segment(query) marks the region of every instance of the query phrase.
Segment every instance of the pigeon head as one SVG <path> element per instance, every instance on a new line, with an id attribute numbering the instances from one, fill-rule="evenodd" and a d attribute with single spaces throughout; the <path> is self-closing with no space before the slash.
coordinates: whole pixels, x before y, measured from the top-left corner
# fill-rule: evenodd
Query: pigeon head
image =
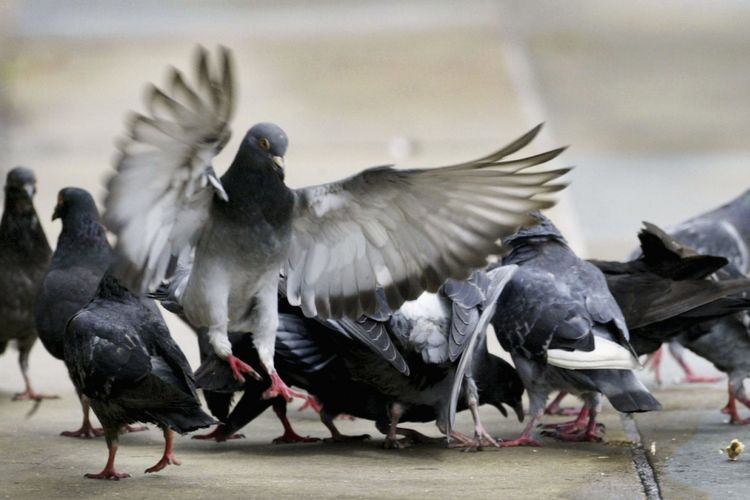
<path id="1" fill-rule="evenodd" d="M 480 392 L 480 404 L 490 404 L 496 407 L 507 418 L 507 412 L 503 405 L 507 405 L 513 409 L 519 421 L 524 421 L 522 398 L 525 388 L 521 379 L 516 370 L 506 361 L 487 352 L 486 357 L 486 364 L 483 368 L 481 376 L 477 380 Z"/>
<path id="2" fill-rule="evenodd" d="M 532 220 L 530 224 L 521 228 L 514 234 L 502 240 L 503 245 L 511 247 L 522 245 L 530 241 L 538 241 L 555 240 L 563 243 L 567 243 L 565 239 L 555 225 L 539 211 L 533 211 L 528 214 Z"/>
<path id="3" fill-rule="evenodd" d="M 242 144 L 241 149 L 245 154 L 249 154 L 255 162 L 270 164 L 282 180 L 284 179 L 284 170 L 285 166 L 284 159 L 288 145 L 288 141 L 286 133 L 278 126 L 272 123 L 259 123 L 250 128 L 245 137 Z"/>
<path id="4" fill-rule="evenodd" d="M 77 219 L 81 217 L 95 220 L 99 219 L 98 210 L 92 196 L 86 190 L 73 187 L 69 187 L 61 189 L 58 196 L 58 201 L 53 214 L 52 220 L 60 218 L 64 222 L 72 218 Z"/>
<path id="5" fill-rule="evenodd" d="M 9 171 L 7 175 L 5 190 L 7 195 L 24 195 L 31 199 L 36 192 L 36 177 L 33 171 L 28 168 L 19 166 Z"/>

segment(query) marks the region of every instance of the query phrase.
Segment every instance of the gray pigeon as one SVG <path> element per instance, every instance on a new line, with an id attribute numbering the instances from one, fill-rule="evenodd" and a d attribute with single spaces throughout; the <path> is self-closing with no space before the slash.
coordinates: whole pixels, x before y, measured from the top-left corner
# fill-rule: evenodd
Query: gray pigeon
<path id="1" fill-rule="evenodd" d="M 528 221 L 528 211 L 552 206 L 552 201 L 538 197 L 561 190 L 565 185 L 551 183 L 570 169 L 528 171 L 562 153 L 562 149 L 513 160 L 504 159 L 527 145 L 538 134 L 538 127 L 496 152 L 477 160 L 437 169 L 397 170 L 388 166 L 372 168 L 338 182 L 294 190 L 284 185 L 284 157 L 289 142 L 282 128 L 268 122 L 249 128 L 229 169 L 219 180 L 210 163 L 230 137 L 229 121 L 234 109 L 232 68 L 229 49 L 221 49 L 219 69 L 210 69 L 208 52 L 199 49 L 197 60 L 197 83 L 190 87 L 181 73 L 173 69 L 165 91 L 151 86 L 146 97 L 147 114 L 134 114 L 128 121 L 127 137 L 122 141 L 115 174 L 109 181 L 104 222 L 118 237 L 116 251 L 123 264 L 117 275 L 124 278 L 129 289 L 142 292 L 156 288 L 178 261 L 194 263 L 180 287 L 179 300 L 191 325 L 206 327 L 213 350 L 229 363 L 237 380 L 255 370 L 234 356 L 226 331 L 251 332 L 261 361 L 273 380 L 266 397 L 290 394 L 273 365 L 274 339 L 278 323 L 277 292 L 280 271 L 286 276 L 286 293 L 292 305 L 300 305 L 307 316 L 356 317 L 376 310 L 376 290 L 383 287 L 390 309 L 427 291 L 436 291 L 447 278 L 466 279 L 472 269 L 484 266 L 488 255 L 498 250 L 497 241 Z"/>
<path id="2" fill-rule="evenodd" d="M 93 298 L 102 277 L 112 262 L 112 253 L 94 201 L 88 192 L 79 188 L 70 187 L 60 190 L 52 219 L 62 219 L 62 228 L 50 266 L 45 275 L 36 305 L 35 317 L 40 339 L 50 354 L 61 361 L 65 358 L 63 348 L 65 327 L 72 316 Z M 101 434 L 101 430 L 93 428 L 89 419 L 89 403 L 82 395 L 83 422 L 78 430 L 61 432 L 66 437 L 90 437 Z"/>
<path id="3" fill-rule="evenodd" d="M 94 299 L 72 317 L 66 328 L 64 339 L 64 359 L 72 380 L 78 391 L 86 396 L 103 426 L 109 454 L 106 465 L 100 473 L 85 475 L 90 479 L 118 479 L 130 476 L 113 468 L 118 445 L 118 435 L 124 425 L 139 422 L 153 422 L 163 430 L 165 445 L 163 457 L 145 472 L 156 472 L 171 464 L 181 465 L 173 453 L 173 430 L 184 433 L 212 425 L 215 421 L 201 410 L 192 372 L 185 356 L 171 337 L 158 309 L 153 301 L 142 301 L 123 288 L 110 273 L 102 278 Z"/>
<path id="4" fill-rule="evenodd" d="M 685 252 L 695 251 L 725 257 L 730 263 L 715 274 L 716 278 L 723 281 L 746 277 L 750 269 L 750 191 L 747 191 L 728 203 L 668 229 L 669 234 L 686 245 Z M 716 368 L 728 375 L 728 385 L 729 401 L 722 411 L 730 415 L 730 424 L 750 424 L 750 419 L 742 419 L 737 409 L 737 401 L 748 407 L 750 403 L 743 386 L 744 380 L 750 376 L 750 316 L 744 313 L 728 316 L 709 326 L 704 325 L 689 329 L 675 339 L 678 343 L 711 362 Z"/>
<path id="5" fill-rule="evenodd" d="M 586 403 L 589 421 L 583 433 L 559 431 L 556 435 L 559 439 L 575 441 L 601 441 L 596 422 L 601 393 L 605 394 L 612 405 L 620 412 L 640 412 L 660 409 L 660 405 L 634 375 L 632 369 L 639 365 L 628 341 L 629 334 L 621 311 L 608 289 L 603 274 L 593 265 L 577 257 L 554 225 L 546 217 L 536 212 L 537 224 L 523 229 L 504 241 L 509 253 L 502 260 L 503 265 L 514 264 L 520 267 L 503 291 L 492 323 L 502 347 L 510 352 L 529 395 L 531 419 L 519 439 L 503 442 L 500 446 L 541 445 L 531 434 L 537 421 L 543 413 L 547 396 L 551 390 L 564 390 L 580 396 Z"/>
<path id="6" fill-rule="evenodd" d="M 28 374 L 28 362 L 30 351 L 37 339 L 37 333 L 34 321 L 34 306 L 42 279 L 49 263 L 51 250 L 33 204 L 33 197 L 36 191 L 36 179 L 32 170 L 22 167 L 16 167 L 8 172 L 6 180 L 4 209 L 0 226 L 0 315 L 3 319 L 3 326 L 0 330 L 0 354 L 4 352 L 10 341 L 16 341 L 19 353 L 19 363 L 25 386 L 25 391 L 14 396 L 14 400 L 39 400 L 50 397 L 38 393 L 33 390 Z"/>

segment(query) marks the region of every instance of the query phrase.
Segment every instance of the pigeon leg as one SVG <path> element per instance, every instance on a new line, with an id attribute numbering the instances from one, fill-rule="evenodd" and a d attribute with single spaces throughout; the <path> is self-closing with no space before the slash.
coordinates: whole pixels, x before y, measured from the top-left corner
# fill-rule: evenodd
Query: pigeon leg
<path id="1" fill-rule="evenodd" d="M 532 434 L 538 420 L 539 416 L 532 417 L 522 433 L 519 437 L 513 440 L 499 442 L 500 447 L 516 447 L 525 446 L 540 447 L 544 445 L 539 439 L 534 438 Z"/>
<path id="2" fill-rule="evenodd" d="M 147 426 L 140 424 L 142 425 L 127 425 L 123 426 L 122 431 L 122 433 L 129 433 L 142 432 L 148 430 Z"/>
<path id="3" fill-rule="evenodd" d="M 674 341 L 669 344 L 670 353 L 684 371 L 685 375 L 681 381 L 684 383 L 713 383 L 722 380 L 722 376 L 703 376 L 695 374 L 692 369 L 685 360 L 683 354 L 685 349 L 678 343 Z"/>
<path id="4" fill-rule="evenodd" d="M 720 412 L 730 415 L 730 419 L 729 424 L 738 425 L 745 425 L 750 423 L 750 419 L 742 419 L 739 414 L 736 403 L 737 399 L 738 399 L 737 392 L 732 386 L 730 381 L 728 393 L 729 395 L 728 403 Z"/>
<path id="5" fill-rule="evenodd" d="M 85 478 L 96 479 L 110 479 L 117 480 L 130 477 L 130 474 L 115 470 L 114 465 L 115 457 L 118 447 L 117 433 L 115 432 L 113 437 L 108 434 L 106 438 L 108 449 L 108 459 L 104 469 L 99 473 L 91 473 L 85 474 Z"/>
<path id="6" fill-rule="evenodd" d="M 165 441 L 165 446 L 162 458 L 153 466 L 145 470 L 144 473 L 151 473 L 159 471 L 163 469 L 168 465 L 181 465 L 181 462 L 175 458 L 173 451 L 173 443 L 174 433 L 170 428 L 162 428 Z"/>
<path id="7" fill-rule="evenodd" d="M 327 442 L 339 442 L 362 441 L 372 438 L 369 434 L 357 435 L 344 435 L 338 430 L 333 421 L 335 416 L 328 413 L 323 409 L 319 414 L 321 421 L 331 433 L 331 437 L 323 440 Z"/>
<path id="8" fill-rule="evenodd" d="M 245 435 L 240 433 L 234 433 L 227 436 L 226 434 L 226 426 L 223 424 L 218 424 L 215 429 L 210 432 L 203 434 L 197 434 L 192 436 L 192 439 L 201 440 L 214 440 L 218 442 L 222 442 L 228 440 L 237 439 L 241 439 L 245 438 Z"/>
<path id="9" fill-rule="evenodd" d="M 66 437 L 87 438 L 98 437 L 104 435 L 103 429 L 93 427 L 90 421 L 90 409 L 88 400 L 89 399 L 82 395 L 80 399 L 83 413 L 83 419 L 81 427 L 77 430 L 73 431 L 65 431 L 61 432 L 61 435 Z"/>
<path id="10" fill-rule="evenodd" d="M 565 397 L 568 393 L 564 391 L 560 391 L 554 400 L 547 406 L 545 410 L 545 414 L 550 415 L 556 415 L 571 416 L 578 415 L 581 410 L 571 407 L 561 408 L 560 404 Z"/>
<path id="11" fill-rule="evenodd" d="M 454 447 L 461 448 L 468 452 L 471 451 L 479 451 L 483 450 L 483 447 L 488 445 L 496 447 L 500 446 L 498 441 L 489 434 L 482 425 L 478 410 L 477 400 L 471 396 L 469 399 L 469 408 L 471 412 L 474 423 L 474 439 L 469 439 L 468 443 L 463 443 L 459 440 Z M 456 437 L 452 435 L 451 437 Z"/>
<path id="12" fill-rule="evenodd" d="M 566 432 L 558 431 L 553 434 L 550 434 L 550 436 L 562 441 L 573 442 L 601 442 L 603 439 L 599 432 L 599 428 L 596 421 L 597 412 L 595 408 L 590 408 L 588 413 L 589 415 L 588 424 L 583 432 Z"/>
<path id="13" fill-rule="evenodd" d="M 650 368 L 648 369 L 654 373 L 654 378 L 657 385 L 662 385 L 661 372 L 661 365 L 663 354 L 663 347 L 659 347 L 653 354 L 652 353 L 645 364 Z"/>
<path id="14" fill-rule="evenodd" d="M 273 439 L 272 443 L 275 444 L 302 443 L 310 443 L 320 441 L 320 439 L 307 436 L 304 437 L 297 434 L 293 429 L 286 415 L 286 402 L 282 397 L 277 397 L 273 405 L 273 409 L 283 426 L 284 430 L 284 434 L 281 436 Z"/>
<path id="15" fill-rule="evenodd" d="M 295 397 L 307 400 L 307 395 L 297 391 L 295 391 L 288 387 L 286 383 L 283 381 L 275 370 L 269 370 L 271 381 L 271 385 L 262 395 L 262 399 L 271 399 L 280 396 L 284 398 L 287 402 L 291 402 L 293 397 Z"/>
<path id="16" fill-rule="evenodd" d="M 587 406 L 583 406 L 580 410 L 578 416 L 575 420 L 566 422 L 546 424 L 542 426 L 545 429 L 552 429 L 567 433 L 580 431 L 584 429 L 589 416 L 589 409 Z"/>
<path id="17" fill-rule="evenodd" d="M 390 407 L 390 422 L 389 429 L 382 447 L 389 449 L 400 449 L 412 446 L 412 443 L 407 439 L 398 439 L 397 434 L 398 424 L 402 415 L 404 410 L 402 405 L 399 403 L 392 403 Z"/>
<path id="18" fill-rule="evenodd" d="M 261 380 L 261 376 L 249 365 L 245 363 L 241 360 L 232 354 L 229 354 L 226 358 L 226 360 L 229 364 L 235 379 L 243 383 L 245 380 L 243 373 L 247 373 L 257 380 Z"/>
<path id="19" fill-rule="evenodd" d="M 19 363 L 25 386 L 25 392 L 15 394 L 12 399 L 14 401 L 27 401 L 31 400 L 39 402 L 45 399 L 59 399 L 59 396 L 55 395 L 46 395 L 34 392 L 28 374 L 28 360 L 30 349 L 23 349 L 19 348 Z"/>
<path id="20" fill-rule="evenodd" d="M 322 410 L 322 406 L 314 395 L 308 394 L 303 405 L 298 408 L 298 411 L 303 411 L 308 408 L 310 408 L 317 413 L 320 413 Z"/>

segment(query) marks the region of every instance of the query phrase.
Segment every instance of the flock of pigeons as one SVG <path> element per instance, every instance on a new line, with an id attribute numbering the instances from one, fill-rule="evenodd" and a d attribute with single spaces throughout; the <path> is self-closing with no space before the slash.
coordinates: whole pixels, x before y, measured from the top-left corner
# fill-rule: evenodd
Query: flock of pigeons
<path id="1" fill-rule="evenodd" d="M 294 190 L 284 185 L 285 132 L 272 123 L 250 127 L 225 175 L 217 177 L 211 161 L 229 140 L 234 102 L 230 51 L 222 48 L 216 61 L 200 48 L 192 81 L 173 68 L 165 88 L 149 87 L 145 114 L 131 115 L 114 174 L 110 177 L 102 217 L 90 193 L 74 187 L 61 189 L 53 216 L 63 225 L 53 254 L 33 207 L 36 179 L 32 171 L 21 166 L 8 172 L 0 234 L 0 352 L 15 339 L 26 390 L 14 399 L 39 401 L 49 396 L 35 392 L 27 375 L 29 352 L 38 336 L 51 355 L 64 361 L 81 401 L 84 419 L 79 429 L 62 433 L 72 437 L 104 436 L 110 453 L 103 471 L 86 477 L 116 479 L 129 476 L 114 467 L 119 433 L 141 430 L 136 424 L 149 421 L 164 430 L 164 455 L 147 473 L 175 464 L 173 432 L 185 433 L 218 424 L 210 433 L 193 437 L 226 441 L 271 405 L 285 427 L 279 443 L 311 440 L 295 433 L 285 415 L 291 397 L 305 397 L 337 442 L 366 438 L 340 434 L 333 420 L 343 414 L 374 421 L 388 448 L 399 448 L 430 440 L 400 423 L 434 421 L 452 445 L 466 449 L 542 444 L 535 432 L 550 392 L 573 393 L 585 402 L 575 421 L 545 429 L 544 433 L 565 441 L 600 441 L 603 430 L 596 420 L 603 394 L 620 413 L 660 410 L 660 404 L 635 376 L 639 355 L 657 353 L 664 341 L 689 348 L 729 374 L 728 412 L 733 423 L 742 423 L 736 404 L 750 405 L 741 383 L 750 373 L 750 279 L 750 192 L 724 206 L 665 232 L 647 222 L 640 234 L 641 249 L 629 262 L 584 261 L 574 254 L 557 228 L 539 211 L 554 205 L 549 196 L 565 187 L 559 180 L 568 170 L 538 168 L 563 150 L 508 159 L 534 140 L 539 127 L 485 158 L 440 168 L 407 171 L 378 166 L 338 182 Z M 530 419 L 518 440 L 498 441 L 483 427 L 477 408 L 485 403 Z M 169 332 L 155 301 L 182 318 L 197 334 L 202 364 L 195 374 Z M 485 333 L 490 324 L 516 367 L 488 352 Z M 473 436 L 454 430 L 455 411 L 469 409 L 475 422 Z M 91 407 L 104 428 L 93 428 L 88 414 Z M 211 417 L 203 411 L 196 387 L 201 387 Z M 529 409 L 522 407 L 524 389 L 529 395 Z M 105 227 L 117 238 L 111 248 Z M 559 396 L 547 411 L 558 411 Z"/>

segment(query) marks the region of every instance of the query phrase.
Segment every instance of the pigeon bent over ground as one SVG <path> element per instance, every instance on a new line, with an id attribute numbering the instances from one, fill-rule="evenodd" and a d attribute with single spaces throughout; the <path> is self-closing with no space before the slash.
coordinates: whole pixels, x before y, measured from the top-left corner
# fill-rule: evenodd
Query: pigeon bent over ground
<path id="1" fill-rule="evenodd" d="M 153 422 L 164 431 L 165 447 L 163 457 L 145 472 L 156 472 L 171 464 L 180 465 L 173 455 L 173 430 L 184 433 L 212 425 L 215 421 L 201 410 L 192 372 L 184 355 L 172 338 L 154 303 L 142 301 L 123 288 L 111 274 L 105 274 L 92 301 L 73 316 L 66 328 L 64 339 L 64 358 L 71 377 L 78 391 L 86 396 L 103 426 L 109 453 L 106 465 L 100 473 L 85 476 L 97 479 L 117 479 L 130 476 L 113 468 L 118 444 L 118 434 L 124 425 L 139 422 Z"/>
<path id="2" fill-rule="evenodd" d="M 437 169 L 396 170 L 390 167 L 371 168 L 339 182 L 293 190 L 284 184 L 287 136 L 279 126 L 265 122 L 249 128 L 230 167 L 219 180 L 210 162 L 230 137 L 229 121 L 234 109 L 234 86 L 230 53 L 222 48 L 220 69 L 211 69 L 207 52 L 199 49 L 197 60 L 197 84 L 191 87 L 177 70 L 173 70 L 166 90 L 150 87 L 147 98 L 148 115 L 137 114 L 129 118 L 127 136 L 121 145 L 115 175 L 109 180 L 104 222 L 118 237 L 116 251 L 125 263 L 118 273 L 136 293 L 154 289 L 175 266 L 175 260 L 192 261 L 191 271 L 184 278 L 178 299 L 192 325 L 206 327 L 213 350 L 229 363 L 237 380 L 254 370 L 233 355 L 227 331 L 251 332 L 261 361 L 273 380 L 266 397 L 290 394 L 273 366 L 274 337 L 278 325 L 277 292 L 280 270 L 286 278 L 286 293 L 292 304 L 301 306 L 306 315 L 326 317 L 356 317 L 376 310 L 376 289 L 383 288 L 389 307 L 394 309 L 426 290 L 435 292 L 447 278 L 463 279 L 486 262 L 486 257 L 497 250 L 497 241 L 528 221 L 528 211 L 552 206 L 553 202 L 539 197 L 561 190 L 564 184 L 550 184 L 570 169 L 528 171 L 560 154 L 561 149 L 519 159 L 506 160 L 536 137 L 538 127 L 499 151 L 477 160 Z"/>
<path id="3" fill-rule="evenodd" d="M 503 291 L 492 322 L 501 345 L 510 353 L 529 394 L 531 419 L 522 435 L 516 440 L 503 442 L 500 446 L 541 445 L 530 433 L 543 413 L 547 396 L 551 390 L 565 390 L 581 396 L 586 403 L 589 419 L 585 431 L 578 433 L 578 429 L 558 430 L 556 438 L 574 441 L 602 440 L 595 425 L 601 393 L 605 394 L 612 405 L 620 412 L 640 412 L 660 409 L 660 405 L 638 380 L 632 370 L 639 364 L 628 342 L 628 331 L 622 313 L 608 289 L 603 275 L 595 266 L 577 257 L 554 225 L 543 215 L 536 213 L 537 224 L 520 230 L 504 242 L 508 249 L 502 264 L 516 264 L 519 268 Z"/>
<path id="4" fill-rule="evenodd" d="M 14 400 L 39 400 L 50 397 L 34 392 L 28 374 L 28 363 L 30 351 L 37 339 L 37 331 L 34 321 L 34 308 L 40 286 L 51 257 L 51 250 L 33 204 L 33 197 L 36 191 L 36 177 L 29 168 L 17 167 L 8 172 L 5 188 L 5 202 L 0 228 L 0 316 L 2 320 L 2 327 L 0 331 L 0 355 L 4 352 L 10 341 L 15 341 L 19 352 L 19 363 L 25 386 L 24 392 L 14 395 Z"/>

